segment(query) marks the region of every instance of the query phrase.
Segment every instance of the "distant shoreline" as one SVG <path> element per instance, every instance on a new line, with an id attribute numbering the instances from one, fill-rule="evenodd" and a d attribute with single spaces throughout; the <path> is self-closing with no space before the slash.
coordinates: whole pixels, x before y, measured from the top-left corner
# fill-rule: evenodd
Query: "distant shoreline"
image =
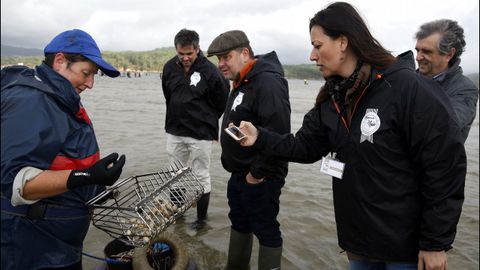
<path id="1" fill-rule="evenodd" d="M 167 48 L 162 48 L 151 51 L 139 52 L 125 51 L 127 52 L 104 52 L 103 55 L 106 60 L 122 72 L 125 72 L 129 70 L 132 72 L 155 72 L 160 73 L 165 63 L 175 55 L 175 51 L 173 47 L 169 47 Z M 323 77 L 318 68 L 318 67 L 313 64 L 299 64 L 297 65 L 283 65 L 285 72 L 285 77 L 293 79 L 308 80 L 322 80 Z M 2 68 L 6 66 L 21 64 L 29 67 L 33 67 L 43 62 L 44 56 L 11 56 L 1 55 L 1 64 Z M 464 71 L 464 75 L 471 79 L 479 89 L 479 72 L 469 73 Z M 215 63 L 215 59 L 208 58 L 211 60 Z"/>

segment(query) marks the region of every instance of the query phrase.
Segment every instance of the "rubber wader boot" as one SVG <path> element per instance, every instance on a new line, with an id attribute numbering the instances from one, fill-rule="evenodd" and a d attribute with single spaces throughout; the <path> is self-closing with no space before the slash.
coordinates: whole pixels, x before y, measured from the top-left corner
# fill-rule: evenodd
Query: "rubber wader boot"
<path id="1" fill-rule="evenodd" d="M 251 254 L 253 241 L 253 233 L 244 234 L 237 231 L 231 228 L 229 247 L 228 254 L 228 263 L 226 269 L 229 270 L 246 270 L 250 269 L 249 263 L 250 263 Z"/>
<path id="2" fill-rule="evenodd" d="M 260 245 L 259 248 L 258 269 L 259 270 L 279 270 L 281 265 L 282 250 L 282 246 L 274 248 Z"/>
<path id="3" fill-rule="evenodd" d="M 210 194 L 211 193 L 204 193 L 200 198 L 197 203 L 197 220 L 193 223 L 192 224 L 192 228 L 198 230 L 203 228 L 206 222 L 205 221 L 207 217 L 207 212 L 209 204 Z"/>

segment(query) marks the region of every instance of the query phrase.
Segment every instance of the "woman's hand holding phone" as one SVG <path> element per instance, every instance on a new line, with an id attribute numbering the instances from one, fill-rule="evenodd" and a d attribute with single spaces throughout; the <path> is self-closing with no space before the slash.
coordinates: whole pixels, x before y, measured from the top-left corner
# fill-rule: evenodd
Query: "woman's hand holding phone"
<path id="1" fill-rule="evenodd" d="M 231 136 L 234 140 L 239 141 L 240 141 L 246 137 L 246 135 L 236 126 L 231 123 L 230 123 L 229 127 L 225 128 L 225 132 Z"/>
<path id="2" fill-rule="evenodd" d="M 240 144 L 245 147 L 252 146 L 254 145 L 258 137 L 258 131 L 256 127 L 250 122 L 246 121 L 241 121 L 239 127 L 239 128 L 246 136 L 245 138 L 240 141 Z"/>
<path id="3" fill-rule="evenodd" d="M 239 128 L 232 123 L 230 123 L 228 127 L 224 129 L 226 133 L 230 135 L 233 139 L 240 143 L 242 146 L 247 147 L 254 145 L 257 139 L 258 135 L 258 131 L 256 127 L 250 122 L 246 121 L 241 121 Z"/>

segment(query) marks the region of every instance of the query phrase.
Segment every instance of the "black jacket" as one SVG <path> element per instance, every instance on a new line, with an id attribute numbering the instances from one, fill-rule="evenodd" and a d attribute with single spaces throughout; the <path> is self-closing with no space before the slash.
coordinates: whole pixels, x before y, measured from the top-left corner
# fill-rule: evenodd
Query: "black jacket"
<path id="1" fill-rule="evenodd" d="M 256 125 L 276 132 L 283 133 L 290 133 L 290 106 L 289 99 L 288 84 L 284 76 L 283 69 L 275 52 L 272 52 L 267 54 L 256 57 L 257 61 L 251 70 L 245 77 L 241 85 L 231 91 L 229 96 L 222 123 L 221 137 L 222 153 L 221 158 L 223 166 L 228 172 L 251 172 L 254 177 L 259 178 L 266 177 L 276 179 L 282 179 L 286 177 L 288 170 L 287 162 L 279 161 L 268 156 L 263 156 L 259 155 L 258 151 L 252 148 L 244 148 L 237 142 L 230 137 L 224 130 L 230 122 L 238 126 L 241 120 L 249 121 Z"/>
<path id="2" fill-rule="evenodd" d="M 416 261 L 419 250 L 449 250 L 453 242 L 464 198 L 464 187 L 466 171 L 466 156 L 459 128 L 453 118 L 452 109 L 443 91 L 438 91 L 431 80 L 424 79 L 415 73 L 413 55 L 409 52 L 399 56 L 397 63 L 383 72 L 373 70 L 371 82 L 363 96 L 359 100 L 348 129 L 341 120 L 330 99 L 308 112 L 301 128 L 295 135 L 278 135 L 262 129 L 254 147 L 296 162 L 311 163 L 334 151 L 338 160 L 345 163 L 343 179 L 333 179 L 333 193 L 339 245 L 343 249 L 362 256 L 389 261 Z M 369 125 L 379 128 L 371 136 L 367 136 Z"/>
<path id="3" fill-rule="evenodd" d="M 190 137 L 201 140 L 218 140 L 218 120 L 224 111 L 229 90 L 229 83 L 215 66 L 200 52 L 196 60 L 186 75 L 176 56 L 169 60 L 164 66 L 162 80 L 162 87 L 166 102 L 167 111 L 165 122 L 165 129 L 167 133 L 178 136 Z"/>

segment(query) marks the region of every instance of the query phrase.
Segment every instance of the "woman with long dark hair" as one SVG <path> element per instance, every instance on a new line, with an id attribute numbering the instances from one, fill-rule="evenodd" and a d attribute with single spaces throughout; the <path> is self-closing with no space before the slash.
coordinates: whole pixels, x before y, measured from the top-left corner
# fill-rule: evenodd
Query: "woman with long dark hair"
<path id="1" fill-rule="evenodd" d="M 451 117 L 452 111 L 442 91 L 436 91 L 435 86 L 415 73 L 415 64 L 412 52 L 403 53 L 396 58 L 373 37 L 357 11 L 348 3 L 336 2 L 321 10 L 311 19 L 309 29 L 313 48 L 310 57 L 320 69 L 326 81 L 318 95 L 314 107 L 305 115 L 303 125 L 295 135 L 289 134 L 281 135 L 246 122 L 241 122 L 240 127 L 248 136 L 240 142 L 243 146 L 256 148 L 267 154 L 293 162 L 312 163 L 322 159 L 320 171 L 332 176 L 334 203 L 339 245 L 347 253 L 351 269 L 446 269 L 447 259 L 445 252 L 451 248 L 463 203 L 466 168 L 466 156 L 457 125 Z"/>

